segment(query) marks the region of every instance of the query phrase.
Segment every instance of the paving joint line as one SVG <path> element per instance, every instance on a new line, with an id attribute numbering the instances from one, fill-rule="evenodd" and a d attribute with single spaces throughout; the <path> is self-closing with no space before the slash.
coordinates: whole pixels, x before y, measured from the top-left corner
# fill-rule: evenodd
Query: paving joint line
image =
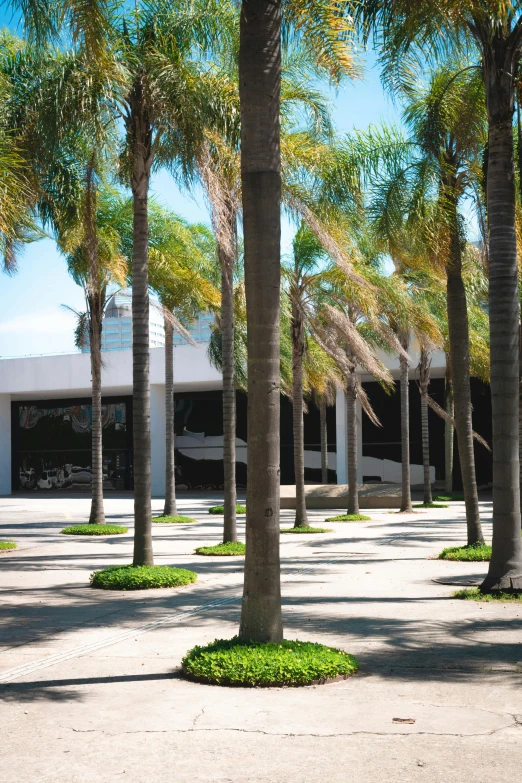
<path id="1" fill-rule="evenodd" d="M 6 671 L 0 674 L 0 683 L 9 683 L 26 675 L 54 665 L 113 645 L 155 629 L 178 621 L 185 616 L 189 616 L 240 600 L 242 596 L 237 594 L 195 607 L 179 610 L 175 613 L 120 632 L 110 637 L 65 651 Z M 282 581 L 286 581 L 300 574 L 316 571 L 318 563 L 313 567 L 303 568 L 287 574 Z M 322 560 L 322 564 L 336 562 L 333 560 Z"/>

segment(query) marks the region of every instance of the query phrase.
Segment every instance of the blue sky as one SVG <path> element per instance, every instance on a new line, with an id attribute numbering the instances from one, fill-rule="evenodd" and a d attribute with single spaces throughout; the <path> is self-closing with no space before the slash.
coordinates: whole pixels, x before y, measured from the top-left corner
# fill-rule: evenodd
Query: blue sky
<path id="1" fill-rule="evenodd" d="M 73 336 L 74 316 L 64 308 L 64 304 L 76 309 L 84 309 L 82 291 L 69 277 L 64 260 L 57 251 L 53 240 L 47 239 L 28 246 L 20 260 L 18 273 L 12 278 L 0 273 L 0 357 L 68 352 L 75 351 Z M 397 111 L 382 90 L 374 56 L 369 54 L 362 79 L 344 86 L 337 94 L 331 93 L 334 120 L 340 132 L 366 127 L 372 123 L 397 120 Z M 167 172 L 159 172 L 153 179 L 152 190 L 160 201 L 190 221 L 209 221 L 208 214 L 200 194 L 191 197 L 180 192 Z M 284 220 L 282 235 L 282 252 L 288 252 L 294 228 Z M 0 26 L 9 26 L 10 14 L 0 9 Z"/>

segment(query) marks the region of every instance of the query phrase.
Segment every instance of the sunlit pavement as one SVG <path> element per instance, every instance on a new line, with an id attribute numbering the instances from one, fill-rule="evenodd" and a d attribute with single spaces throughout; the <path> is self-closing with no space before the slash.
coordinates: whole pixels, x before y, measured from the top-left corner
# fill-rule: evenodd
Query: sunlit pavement
<path id="1" fill-rule="evenodd" d="M 406 515 L 376 510 L 368 523 L 328 523 L 334 532 L 311 536 L 281 536 L 283 606 L 286 637 L 320 641 L 352 652 L 360 659 L 361 672 L 350 680 L 310 688 L 257 690 L 208 687 L 179 679 L 179 661 L 189 647 L 236 634 L 242 586 L 242 558 L 203 558 L 192 554 L 196 546 L 219 542 L 222 518 L 209 515 L 206 509 L 220 498 L 183 498 L 180 512 L 198 518 L 197 525 L 153 527 L 155 563 L 184 566 L 198 572 L 198 582 L 185 588 L 127 593 L 98 591 L 88 587 L 90 572 L 111 564 L 130 562 L 132 554 L 132 498 L 107 498 L 107 521 L 129 525 L 128 535 L 98 539 L 62 536 L 61 528 L 87 519 L 88 499 L 22 496 L 0 499 L 0 539 L 16 539 L 19 549 L 0 554 L 0 680 L 3 783 L 52 780 L 59 783 L 125 780 L 138 782 L 239 781 L 288 782 L 331 781 L 458 781 L 462 783 L 486 783 L 519 780 L 522 758 L 522 604 L 481 604 L 450 599 L 455 586 L 440 582 L 475 583 L 484 575 L 486 564 L 445 562 L 432 559 L 444 546 L 466 542 L 463 504 Z M 338 511 L 310 511 L 310 524 L 318 524 Z M 481 503 L 485 533 L 490 537 L 490 503 Z M 282 526 L 292 525 L 293 511 L 283 511 Z M 154 500 L 154 514 L 162 511 L 161 501 Z"/>

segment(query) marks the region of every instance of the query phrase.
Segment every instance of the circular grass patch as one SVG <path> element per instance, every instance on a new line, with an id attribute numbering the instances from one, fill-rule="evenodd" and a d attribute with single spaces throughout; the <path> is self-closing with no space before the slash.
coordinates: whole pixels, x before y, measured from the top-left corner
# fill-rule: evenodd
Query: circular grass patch
<path id="1" fill-rule="evenodd" d="M 431 503 L 427 503 L 413 504 L 412 508 L 434 508 L 436 509 L 449 508 L 449 505 L 432 502 Z"/>
<path id="2" fill-rule="evenodd" d="M 62 530 L 61 533 L 69 535 L 89 535 L 93 536 L 112 535 L 123 534 L 128 532 L 128 528 L 123 526 L 108 524 L 81 524 L 79 525 L 69 526 Z"/>
<path id="3" fill-rule="evenodd" d="M 316 643 L 285 640 L 279 643 L 242 642 L 237 638 L 226 640 L 217 640 L 204 647 L 196 646 L 186 654 L 182 661 L 182 671 L 187 678 L 209 684 L 250 687 L 301 686 L 325 682 L 332 679 L 345 678 L 355 673 L 359 667 L 357 660 L 346 652 Z"/>
<path id="4" fill-rule="evenodd" d="M 194 523 L 198 521 L 196 519 L 179 515 L 169 516 L 161 515 L 152 518 L 152 523 L 169 524 L 183 524 Z"/>
<path id="5" fill-rule="evenodd" d="M 195 553 L 200 555 L 209 556 L 218 556 L 222 555 L 227 556 L 240 556 L 245 554 L 246 548 L 245 544 L 242 542 L 229 542 L 225 543 L 221 543 L 213 546 L 205 546 L 196 548 Z"/>
<path id="6" fill-rule="evenodd" d="M 216 505 L 208 509 L 209 514 L 219 515 L 224 514 L 224 505 Z M 236 514 L 246 514 L 246 506 L 238 504 L 236 506 Z"/>
<path id="7" fill-rule="evenodd" d="M 464 501 L 464 495 L 461 493 L 452 493 L 450 494 L 439 494 L 434 496 L 433 500 L 436 502 L 463 501 Z"/>
<path id="8" fill-rule="evenodd" d="M 443 549 L 437 558 L 439 559 L 455 561 L 462 561 L 485 562 L 490 561 L 491 557 L 492 548 L 490 545 L 482 544 L 475 544 L 458 547 L 451 547 Z"/>
<path id="9" fill-rule="evenodd" d="M 288 533 L 300 534 L 304 534 L 323 533 L 332 532 L 332 529 L 321 528 L 309 526 L 299 526 L 297 527 L 287 528 L 283 528 L 279 531 L 283 534 Z"/>
<path id="10" fill-rule="evenodd" d="M 0 550 L 10 550 L 15 549 L 17 548 L 17 544 L 15 542 L 11 541 L 0 541 Z"/>
<path id="11" fill-rule="evenodd" d="M 191 571 L 168 566 L 140 566 L 126 565 L 124 566 L 111 566 L 91 574 L 90 583 L 92 587 L 110 590 L 124 590 L 122 591 L 162 588 L 179 587 L 196 581 L 197 574 Z"/>
<path id="12" fill-rule="evenodd" d="M 522 602 L 522 592 L 514 593 L 499 592 L 491 593 L 481 593 L 479 587 L 474 588 L 459 589 L 451 594 L 453 598 L 467 600 L 472 600 L 480 602 L 511 602 L 518 603 Z"/>
<path id="13" fill-rule="evenodd" d="M 371 517 L 361 514 L 344 514 L 334 517 L 325 519 L 326 522 L 348 522 L 367 521 L 371 521 Z"/>

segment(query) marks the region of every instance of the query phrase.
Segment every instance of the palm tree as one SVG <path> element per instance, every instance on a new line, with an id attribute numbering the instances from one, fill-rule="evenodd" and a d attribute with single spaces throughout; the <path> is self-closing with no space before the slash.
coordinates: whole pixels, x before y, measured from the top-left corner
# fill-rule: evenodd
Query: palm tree
<path id="1" fill-rule="evenodd" d="M 326 254 L 314 235 L 305 225 L 301 225 L 294 238 L 292 258 L 283 264 L 284 290 L 288 297 L 289 331 L 291 337 L 292 381 L 291 395 L 293 407 L 294 470 L 296 486 L 296 506 L 295 527 L 308 526 L 304 476 L 304 394 L 307 386 L 314 388 L 321 395 L 326 395 L 330 385 L 340 381 L 341 372 L 313 339 L 313 332 L 320 327 L 318 323 L 321 316 L 321 306 L 327 301 L 332 285 L 340 275 L 336 269 L 329 268 L 321 269 L 321 262 L 326 261 Z"/>
<path id="2" fill-rule="evenodd" d="M 451 495 L 453 491 L 453 473 L 454 451 L 454 428 L 448 419 L 445 423 L 445 493 Z M 446 413 L 449 418 L 454 418 L 454 400 L 452 379 L 448 353 L 445 362 L 446 367 L 445 384 L 445 409 Z"/>
<path id="3" fill-rule="evenodd" d="M 319 398 L 320 426 L 320 437 L 321 459 L 321 482 L 323 485 L 329 483 L 328 469 L 328 439 L 327 416 L 327 398 L 323 393 Z"/>
<path id="4" fill-rule="evenodd" d="M 246 641 L 280 641 L 283 637 L 281 610 L 279 536 L 279 309 L 280 283 L 280 214 L 281 180 L 279 116 L 281 73 L 281 1 L 243 0 L 240 24 L 239 76 L 241 111 L 241 161 L 245 278 L 248 332 L 248 455 L 246 547 L 244 587 L 239 637 Z"/>
<path id="5" fill-rule="evenodd" d="M 63 206 L 64 210 L 55 215 L 55 234 L 59 248 L 65 254 L 69 272 L 77 284 L 84 289 L 86 312 L 79 315 L 76 343 L 80 347 L 89 346 L 91 368 L 92 410 L 91 506 L 89 524 L 103 524 L 105 520 L 103 492 L 103 432 L 102 409 L 102 360 L 101 347 L 102 321 L 109 298 L 111 285 L 121 288 L 125 284 L 128 268 L 117 226 L 114 221 L 115 207 L 120 199 L 119 195 L 107 189 L 99 191 L 94 181 L 94 171 L 88 166 L 84 198 L 75 220 L 71 223 L 67 216 L 67 204 L 54 204 L 59 209 Z"/>
<path id="6" fill-rule="evenodd" d="M 81 50 L 91 38 L 96 45 L 94 61 L 104 72 L 111 70 L 113 94 L 107 95 L 106 104 L 121 117 L 125 130 L 125 142 L 120 163 L 121 177 L 131 186 L 134 207 L 133 266 L 133 404 L 135 505 L 134 565 L 152 565 L 150 474 L 150 414 L 148 318 L 148 189 L 153 165 L 186 159 L 202 139 L 204 128 L 221 108 L 216 99 L 216 80 L 205 59 L 212 44 L 226 45 L 227 30 L 235 25 L 236 13 L 231 3 L 193 2 L 188 12 L 184 3 L 170 3 L 158 0 L 126 14 L 113 4 L 97 3 L 82 17 L 79 3 L 59 5 L 56 23 L 57 27 L 67 20 L 72 23 L 73 36 Z M 26 19 L 39 35 L 50 29 L 49 4 L 43 2 L 40 15 Z"/>
<path id="7" fill-rule="evenodd" d="M 224 541 L 236 541 L 235 440 L 235 425 L 234 332 L 233 281 L 238 262 L 237 224 L 241 209 L 240 134 L 239 124 L 230 119 L 225 132 L 217 133 L 215 128 L 205 128 L 206 142 L 202 147 L 195 164 L 209 204 L 222 272 L 222 303 L 220 325 L 219 365 L 223 376 L 224 482 Z M 302 189 L 297 192 L 287 185 L 298 170 L 302 170 L 332 132 L 327 102 L 316 86 L 317 69 L 314 59 L 318 54 L 294 41 L 283 46 L 281 82 L 281 136 L 282 198 L 285 205 L 294 216 L 300 218 Z M 229 114 L 231 118 L 239 117 L 239 90 L 236 60 L 230 65 L 230 52 L 226 51 L 220 66 L 228 85 Z"/>
<path id="8" fill-rule="evenodd" d="M 423 284 L 419 286 L 414 275 L 409 274 L 406 262 L 408 255 L 410 235 L 404 231 L 401 242 L 406 254 L 401 261 L 394 256 L 395 270 L 394 275 L 388 280 L 384 277 L 380 284 L 380 296 L 388 299 L 382 310 L 387 314 L 387 321 L 396 338 L 401 349 L 399 353 L 401 420 L 401 459 L 402 463 L 401 478 L 401 513 L 408 513 L 412 512 L 409 424 L 409 376 L 410 358 L 408 353 L 413 335 L 421 346 L 429 341 L 438 344 L 440 336 L 439 328 L 425 301 L 425 288 Z"/>
<path id="9" fill-rule="evenodd" d="M 221 297 L 219 363 L 223 381 L 222 399 L 223 403 L 223 430 L 224 512 L 223 543 L 237 542 L 236 505 L 237 501 L 236 482 L 236 387 L 234 349 L 235 344 L 234 295 L 234 279 L 239 260 L 237 228 L 240 206 L 240 175 L 238 138 L 239 128 L 227 129 L 227 138 L 210 128 L 206 129 L 207 140 L 201 149 L 195 163 L 200 180 L 203 184 L 210 210 L 221 272 Z M 237 86 L 235 78 L 230 76 L 231 117 L 237 109 Z"/>
<path id="10" fill-rule="evenodd" d="M 519 393 L 519 321 L 513 121 L 515 81 L 522 37 L 522 3 L 518 0 L 499 3 L 493 0 L 478 4 L 472 0 L 441 0 L 413 3 L 403 0 L 382 3 L 377 0 L 368 0 L 363 4 L 366 28 L 378 29 L 390 83 L 403 76 L 415 55 L 415 43 L 431 54 L 444 55 L 452 44 L 461 45 L 463 41 L 475 47 L 479 58 L 486 97 L 488 126 L 487 185 L 487 207 L 489 238 L 489 309 L 491 340 L 491 380 L 493 439 L 493 544 L 488 575 L 481 586 L 482 591 L 516 591 L 522 589 L 522 544 L 520 534 L 520 485 L 518 411 Z"/>
<path id="11" fill-rule="evenodd" d="M 26 46 L 25 42 L 5 31 L 0 31 L 0 179 L 2 183 L 2 190 L 0 216 L 0 254 L 4 271 L 9 274 L 15 274 L 17 267 L 17 251 L 21 249 L 22 245 L 40 236 L 34 219 L 38 185 L 38 180 L 31 165 L 31 156 L 25 133 L 25 125 L 19 121 L 18 113 L 20 108 L 17 82 L 12 72 L 13 62 L 24 53 Z"/>
<path id="12" fill-rule="evenodd" d="M 366 135 L 365 144 L 374 146 L 374 155 L 381 148 L 386 172 L 374 189 L 376 196 L 372 207 L 377 232 L 387 236 L 396 255 L 410 266 L 438 265 L 446 274 L 450 372 L 463 480 L 469 545 L 482 541 L 474 462 L 469 364 L 469 327 L 462 267 L 463 231 L 459 207 L 464 196 L 479 197 L 482 153 L 485 142 L 485 118 L 482 84 L 473 71 L 460 68 L 461 64 L 450 63 L 431 74 L 428 84 L 410 79 L 404 89 L 405 103 L 403 115 L 411 135 L 405 139 L 399 132 L 387 129 L 380 131 L 373 129 Z M 414 252 L 407 252 L 401 247 L 404 225 L 424 239 L 425 247 L 417 241 Z"/>
<path id="13" fill-rule="evenodd" d="M 282 639 L 279 545 L 279 345 L 280 230 L 281 170 L 280 125 L 281 58 L 281 0 L 243 0 L 240 21 L 239 75 L 241 114 L 241 167 L 248 338 L 249 445 L 245 577 L 239 637 L 244 640 L 275 641 Z M 349 51 L 346 46 L 347 22 L 343 23 L 344 11 L 331 4 L 318 3 L 302 3 L 298 1 L 284 3 L 288 24 L 293 25 L 317 53 L 317 63 L 337 76 L 349 60 Z M 321 17 L 310 12 L 316 4 L 323 12 Z"/>
<path id="14" fill-rule="evenodd" d="M 423 502 L 425 505 L 433 503 L 431 486 L 430 471 L 429 428 L 428 412 L 429 408 L 428 401 L 428 390 L 430 379 L 430 370 L 431 366 L 430 351 L 430 347 L 422 343 L 420 353 L 420 358 L 418 367 L 419 377 L 419 388 L 421 396 L 421 421 L 422 443 L 423 467 Z"/>
<path id="15" fill-rule="evenodd" d="M 107 285 L 112 273 L 121 279 L 121 268 L 116 247 L 108 247 L 107 227 L 98 209 L 100 178 L 113 148 L 115 116 L 109 105 L 114 69 L 108 68 L 102 74 L 82 51 L 64 53 L 49 46 L 42 46 L 38 49 L 23 45 L 11 37 L 6 40 L 8 54 L 3 61 L 4 84 L 10 84 L 13 95 L 7 120 L 23 136 L 26 161 L 39 188 L 35 204 L 43 224 L 51 227 L 61 249 L 66 254 L 71 272 L 86 291 L 87 320 L 86 324 L 89 331 L 92 387 L 92 402 L 91 523 L 104 523 L 101 388 L 101 324 L 106 301 Z M 104 237 L 99 236 L 100 229 L 105 232 Z M 100 240 L 105 244 L 100 251 Z"/>
<path id="16" fill-rule="evenodd" d="M 175 484 L 174 423 L 174 333 L 176 332 L 189 342 L 193 341 L 187 329 L 193 319 L 202 311 L 218 307 L 220 298 L 212 280 L 215 276 L 215 249 L 209 230 L 199 224 L 191 225 L 174 213 L 153 202 L 149 206 L 149 247 L 150 269 L 149 284 L 158 297 L 163 311 L 165 338 L 166 484 L 164 511 L 165 516 L 177 516 Z"/>
<path id="17" fill-rule="evenodd" d="M 411 487 L 410 448 L 409 425 L 409 360 L 403 355 L 399 356 L 400 370 L 400 391 L 401 413 L 401 450 L 402 472 L 402 484 L 400 512 L 409 514 L 412 510 Z M 409 351 L 409 333 L 401 330 L 399 339 L 405 352 Z"/>
<path id="18" fill-rule="evenodd" d="M 149 350 L 148 219 L 148 197 L 151 172 L 154 165 L 180 163 L 192 157 L 203 140 L 203 130 L 222 108 L 216 100 L 216 81 L 205 58 L 213 44 L 226 45 L 228 28 L 236 22 L 231 3 L 194 1 L 188 11 L 184 2 L 169 3 L 158 0 L 112 22 L 111 34 L 120 61 L 127 74 L 127 88 L 121 91 L 120 105 L 125 129 L 125 147 L 122 157 L 122 174 L 131 188 L 134 208 L 133 225 L 133 354 L 134 504 L 135 510 L 134 565 L 152 565 L 151 498 Z"/>

